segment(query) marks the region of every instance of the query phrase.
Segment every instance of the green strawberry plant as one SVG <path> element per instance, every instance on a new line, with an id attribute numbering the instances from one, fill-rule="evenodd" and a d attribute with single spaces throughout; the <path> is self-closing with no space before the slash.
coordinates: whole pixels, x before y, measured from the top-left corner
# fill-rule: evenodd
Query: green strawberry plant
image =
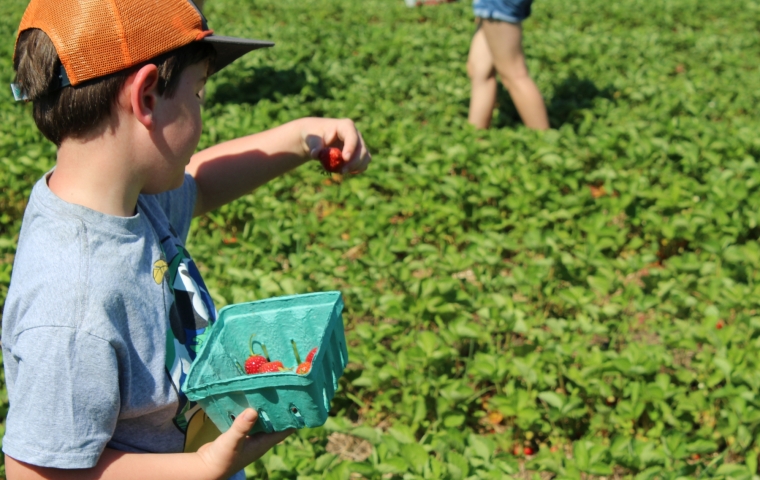
<path id="1" fill-rule="evenodd" d="M 195 221 L 188 245 L 219 308 L 227 304 L 307 291 L 340 290 L 346 301 L 345 321 L 350 360 L 325 427 L 301 430 L 246 470 L 252 479 L 377 479 L 628 478 L 756 478 L 760 446 L 760 248 L 756 242 L 760 231 L 760 81 L 757 1 L 695 3 L 688 0 L 589 2 L 537 1 L 523 28 L 527 64 L 546 100 L 553 129 L 544 133 L 525 130 L 507 93 L 500 87 L 492 130 L 475 132 L 466 122 L 470 88 L 465 63 L 474 27 L 470 1 L 407 9 L 402 1 L 292 0 L 244 2 L 209 0 L 204 9 L 222 34 L 273 39 L 277 47 L 248 55 L 209 80 L 201 148 L 307 115 L 355 118 L 374 156 L 369 170 L 359 177 L 326 175 L 305 167 Z M 0 300 L 6 296 L 22 212 L 33 182 L 53 165 L 55 150 L 35 130 L 28 105 L 15 104 L 7 91 L 0 109 L 0 178 Z M 12 39 L 26 2 L 6 0 L 9 12 L 0 21 L 6 39 Z M 12 79 L 12 41 L 2 47 L 0 76 L 7 85 Z M 0 410 L 7 412 L 7 395 L 2 394 Z"/>

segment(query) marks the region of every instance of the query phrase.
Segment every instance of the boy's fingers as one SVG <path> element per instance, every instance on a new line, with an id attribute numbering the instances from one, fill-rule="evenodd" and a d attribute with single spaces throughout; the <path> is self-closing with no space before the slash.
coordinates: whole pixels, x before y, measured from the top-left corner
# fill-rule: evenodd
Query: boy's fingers
<path id="1" fill-rule="evenodd" d="M 347 163 L 342 170 L 342 174 L 351 173 L 358 173 L 366 169 L 366 159 L 367 151 L 360 133 L 357 129 L 354 123 L 349 118 L 340 122 L 338 133 L 343 143 L 342 156 Z"/>
<path id="2" fill-rule="evenodd" d="M 248 437 L 248 433 L 259 418 L 254 409 L 248 408 L 239 415 L 228 430 L 219 436 L 216 440 L 201 447 L 198 452 L 207 463 L 213 467 L 225 471 L 238 471 L 247 465 L 257 460 L 296 430 L 291 429 L 282 432 L 268 433 L 260 433 Z"/>
<path id="3" fill-rule="evenodd" d="M 371 160 L 371 156 L 361 135 L 361 133 L 357 132 L 358 138 L 358 144 L 359 148 L 353 159 L 344 167 L 344 173 L 348 172 L 352 174 L 357 174 L 366 170 Z"/>
<path id="4" fill-rule="evenodd" d="M 235 462 L 235 458 L 246 448 L 246 441 L 249 437 L 248 434 L 259 417 L 254 409 L 248 408 L 239 415 L 228 430 L 220 435 L 212 442 L 206 444 L 201 447 L 198 452 L 208 465 L 225 471 L 230 468 L 230 462 Z"/>
<path id="5" fill-rule="evenodd" d="M 307 135 L 305 139 L 311 158 L 318 159 L 321 151 L 325 148 L 329 146 L 340 148 L 342 153 L 342 157 L 346 163 L 342 170 L 343 174 L 350 173 L 355 174 L 366 170 L 371 158 L 360 133 L 357 129 L 353 121 L 349 119 L 340 119 L 331 124 L 332 128 L 325 130 L 322 136 L 312 135 Z"/>
<path id="6" fill-rule="evenodd" d="M 354 174 L 358 174 L 363 172 L 367 169 L 369 164 L 371 160 L 371 157 L 368 152 L 366 155 L 364 155 L 354 163 L 347 165 L 347 169 L 349 173 Z"/>
<path id="7" fill-rule="evenodd" d="M 324 148 L 325 144 L 323 138 L 315 135 L 307 135 L 306 142 L 311 158 L 316 159 L 319 157 L 319 152 Z"/>
<path id="8" fill-rule="evenodd" d="M 342 152 L 343 154 L 343 159 L 350 162 L 353 158 L 357 149 L 360 145 L 360 137 L 355 125 L 354 122 L 349 119 L 344 119 L 339 121 L 337 135 L 343 144 Z"/>
<path id="9" fill-rule="evenodd" d="M 253 408 L 248 408 L 243 411 L 234 421 L 229 430 L 222 435 L 229 437 L 228 441 L 233 442 L 237 445 L 240 445 L 246 438 L 248 433 L 253 427 L 258 418 L 257 412 Z"/>

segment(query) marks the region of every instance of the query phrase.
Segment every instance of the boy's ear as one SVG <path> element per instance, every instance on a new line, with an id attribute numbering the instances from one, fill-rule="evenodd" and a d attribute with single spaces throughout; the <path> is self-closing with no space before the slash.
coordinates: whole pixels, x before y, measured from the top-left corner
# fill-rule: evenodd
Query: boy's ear
<path id="1" fill-rule="evenodd" d="M 134 117 L 148 129 L 152 129 L 154 124 L 154 114 L 159 93 L 158 92 L 159 76 L 157 67 L 151 63 L 142 67 L 131 76 L 131 87 L 129 91 L 129 98 L 125 99 L 128 103 Z"/>

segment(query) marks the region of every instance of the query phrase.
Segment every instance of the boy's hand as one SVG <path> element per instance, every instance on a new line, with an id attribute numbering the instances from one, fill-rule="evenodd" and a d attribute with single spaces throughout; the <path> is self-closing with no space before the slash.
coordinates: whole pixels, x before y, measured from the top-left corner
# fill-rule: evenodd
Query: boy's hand
<path id="1" fill-rule="evenodd" d="M 247 434 L 251 429 L 259 417 L 254 409 L 248 408 L 237 417 L 228 431 L 222 434 L 215 440 L 202 446 L 197 453 L 201 458 L 202 462 L 219 478 L 227 478 L 257 460 L 273 447 L 295 431 L 290 430 L 268 434 L 260 433 L 249 437 Z"/>
<path id="2" fill-rule="evenodd" d="M 268 182 L 302 165 L 310 159 L 318 159 L 320 150 L 326 147 L 335 147 L 341 150 L 343 165 L 340 173 L 359 173 L 366 170 L 371 158 L 364 141 L 352 120 L 308 117 L 295 120 L 269 130 L 227 141 L 194 154 L 185 171 L 195 178 L 197 193 L 194 215 L 198 216 L 230 202 Z"/>
<path id="3" fill-rule="evenodd" d="M 326 147 L 336 147 L 341 149 L 345 164 L 341 173 L 348 173 L 355 174 L 363 172 L 371 161 L 371 156 L 361 135 L 351 119 L 339 119 L 307 118 L 302 120 L 302 137 L 306 151 L 312 159 L 318 159 L 320 150 Z"/>

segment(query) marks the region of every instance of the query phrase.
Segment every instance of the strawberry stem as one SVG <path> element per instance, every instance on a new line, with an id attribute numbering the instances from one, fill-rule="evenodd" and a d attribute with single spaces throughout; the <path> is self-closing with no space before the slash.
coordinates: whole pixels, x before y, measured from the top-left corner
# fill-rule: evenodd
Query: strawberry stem
<path id="1" fill-rule="evenodd" d="M 253 347 L 253 339 L 256 335 L 255 333 L 251 335 L 249 339 L 249 348 L 251 356 L 255 355 L 254 354 Z"/>
<path id="2" fill-rule="evenodd" d="M 264 356 L 269 363 L 270 359 L 270 356 L 269 358 L 268 352 L 265 345 L 263 343 L 256 341 L 257 342 L 252 341 L 256 334 L 254 334 L 256 333 L 252 334 L 249 340 L 249 348 L 251 355 L 255 355 L 253 348 L 254 343 L 256 343 L 260 345 L 264 354 Z"/>
<path id="3" fill-rule="evenodd" d="M 296 363 L 300 366 L 301 362 L 300 356 L 297 349 L 296 343 L 291 338 L 291 343 L 294 353 L 296 359 Z"/>

